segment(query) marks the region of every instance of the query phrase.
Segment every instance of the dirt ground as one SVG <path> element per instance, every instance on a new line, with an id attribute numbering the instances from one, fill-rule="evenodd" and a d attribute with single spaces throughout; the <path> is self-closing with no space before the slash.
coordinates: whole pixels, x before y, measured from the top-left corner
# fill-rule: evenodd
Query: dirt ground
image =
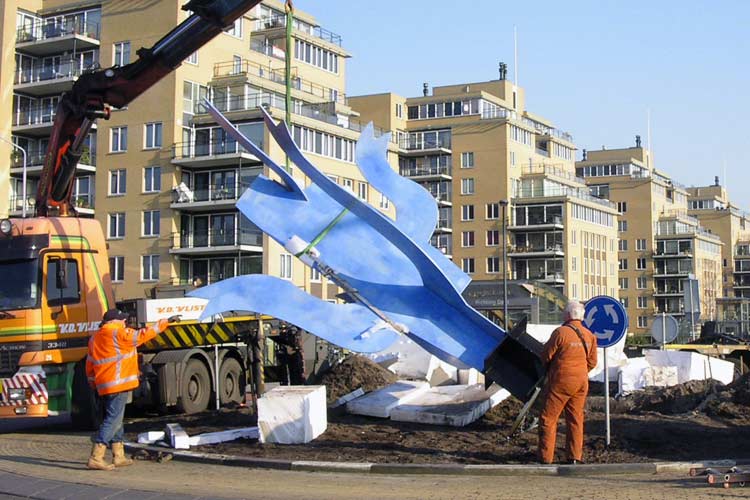
<path id="1" fill-rule="evenodd" d="M 611 463 L 732 458 L 749 459 L 750 453 L 750 375 L 727 386 L 702 382 L 691 382 L 666 389 L 653 388 L 611 402 L 611 446 L 605 447 L 604 388 L 594 383 L 587 403 L 586 422 L 585 459 L 588 463 Z M 244 440 L 195 448 L 200 451 L 258 457 L 309 460 L 362 462 L 498 464 L 532 463 L 536 461 L 537 432 L 535 428 L 509 439 L 508 432 L 522 405 L 516 399 L 509 398 L 472 424 L 459 428 L 397 422 L 381 419 L 329 412 L 328 430 L 308 445 L 276 445 Z M 129 419 L 125 429 L 131 439 L 139 432 L 161 429 L 166 422 L 180 422 L 189 434 L 255 425 L 255 418 L 249 407 L 185 416 Z M 558 434 L 556 461 L 564 462 L 565 426 L 561 418 Z M 341 391 L 357 388 L 332 379 L 331 384 Z M 354 378 L 347 367 L 342 370 L 342 377 Z"/>

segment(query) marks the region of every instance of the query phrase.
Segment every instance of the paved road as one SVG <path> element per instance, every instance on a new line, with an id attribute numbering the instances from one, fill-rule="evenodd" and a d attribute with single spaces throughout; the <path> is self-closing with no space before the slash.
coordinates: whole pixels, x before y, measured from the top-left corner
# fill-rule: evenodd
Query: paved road
<path id="1" fill-rule="evenodd" d="M 0 496 L 61 499 L 66 498 L 114 498 L 118 499 L 163 498 L 188 499 L 209 498 L 288 499 L 430 499 L 455 498 L 484 500 L 495 498 L 548 498 L 601 499 L 745 498 L 750 493 L 750 489 L 722 489 L 694 482 L 683 476 L 647 474 L 603 477 L 514 477 L 450 476 L 399 476 L 311 473 L 252 469 L 171 461 L 166 463 L 138 462 L 133 466 L 111 472 L 89 471 L 84 468 L 90 445 L 87 435 L 62 433 L 58 431 L 27 432 L 0 434 Z"/>

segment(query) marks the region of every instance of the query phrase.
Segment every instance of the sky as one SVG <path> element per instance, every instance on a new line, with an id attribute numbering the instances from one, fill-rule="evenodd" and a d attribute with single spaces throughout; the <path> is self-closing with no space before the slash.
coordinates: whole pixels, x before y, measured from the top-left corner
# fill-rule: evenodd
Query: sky
<path id="1" fill-rule="evenodd" d="M 641 135 L 645 147 L 650 113 L 651 143 L 656 167 L 686 186 L 712 185 L 717 174 L 736 206 L 750 210 L 750 0 L 659 0 L 537 1 L 469 0 L 294 0 L 294 7 L 314 15 L 322 27 L 342 36 L 342 46 L 353 55 L 347 62 L 347 95 L 360 95 L 390 91 L 409 97 L 420 96 L 423 82 L 436 86 L 498 79 L 498 61 L 507 62 L 509 79 L 514 78 L 514 25 L 518 34 L 518 84 L 526 90 L 526 109 L 552 121 L 560 129 L 573 134 L 580 160 L 581 149 L 633 147 L 636 135 Z"/>

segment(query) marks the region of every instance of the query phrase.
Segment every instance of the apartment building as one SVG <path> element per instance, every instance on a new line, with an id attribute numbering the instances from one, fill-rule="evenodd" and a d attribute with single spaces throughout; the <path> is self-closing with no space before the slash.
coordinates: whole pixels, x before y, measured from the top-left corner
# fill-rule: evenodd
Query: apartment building
<path id="1" fill-rule="evenodd" d="M 723 243 L 722 252 L 722 280 L 723 296 L 728 298 L 735 297 L 750 297 L 750 214 L 739 209 L 729 198 L 725 187 L 719 184 L 718 175 L 713 185 L 694 187 L 688 187 L 688 214 L 698 219 L 703 227 L 720 237 Z"/>
<path id="2" fill-rule="evenodd" d="M 392 216 L 394 208 L 369 187 L 354 163 L 356 142 L 361 128 L 345 94 L 346 60 L 350 57 L 338 35 L 320 26 L 311 15 L 295 10 L 292 47 L 286 45 L 284 3 L 276 0 L 268 0 L 254 8 L 129 106 L 113 112 L 110 120 L 100 120 L 88 143 L 79 168 L 75 194 L 78 213 L 95 217 L 102 223 L 109 246 L 111 276 L 117 299 L 144 297 L 157 288 L 207 284 L 241 274 L 262 272 L 284 278 L 324 299 L 335 299 L 336 287 L 308 269 L 260 231 L 234 207 L 237 199 L 256 176 L 270 172 L 217 126 L 206 112 L 201 100 L 207 97 L 278 163 L 285 164 L 285 157 L 266 132 L 257 106 L 264 106 L 278 120 L 284 119 L 286 109 L 284 68 L 287 51 L 292 57 L 291 125 L 296 142 L 325 173 Z M 3 102 L 0 134 L 29 151 L 27 192 L 33 197 L 59 93 L 70 88 L 77 75 L 90 69 L 134 62 L 138 47 L 148 47 L 189 16 L 179 2 L 164 0 L 152 2 L 30 0 L 3 2 L 2 38 L 6 46 L 15 46 L 15 62 L 3 60 L 1 79 Z M 14 155 L 10 172 L 3 172 L 1 178 L 13 181 L 3 199 L 14 216 L 23 197 L 20 186 L 23 160 Z M 304 186 L 306 178 L 291 164 L 291 172 Z M 12 123 L 12 130 L 2 130 L 5 123 Z M 8 144 L 0 152 L 11 155 Z"/>
<path id="3" fill-rule="evenodd" d="M 511 279 L 539 282 L 555 288 L 566 296 L 583 299 L 602 294 L 617 296 L 616 250 L 616 207 L 610 202 L 590 195 L 583 179 L 575 176 L 575 145 L 570 135 L 558 129 L 551 122 L 526 110 L 524 89 L 507 80 L 502 63 L 499 80 L 430 87 L 425 83 L 421 96 L 405 97 L 391 93 L 350 97 L 349 102 L 362 118 L 392 132 L 396 143 L 400 174 L 419 183 L 433 194 L 439 206 L 439 218 L 432 237 L 432 244 L 440 249 L 476 281 L 500 280 L 506 271 Z M 502 240 L 504 214 L 507 220 L 508 246 L 507 267 L 503 267 Z"/>
<path id="4" fill-rule="evenodd" d="M 684 287 L 686 279 L 692 275 L 698 279 L 700 289 L 701 319 L 714 319 L 716 312 L 716 298 L 722 296 L 722 240 L 700 224 L 699 220 L 688 213 L 688 189 L 653 167 L 650 151 L 642 147 L 638 136 L 635 146 L 630 148 L 597 150 L 584 152 L 583 160 L 576 163 L 576 173 L 585 179 L 592 194 L 615 203 L 620 214 L 618 221 L 618 261 L 620 300 L 627 309 L 630 320 L 630 334 L 635 335 L 648 335 L 653 314 L 665 312 L 674 315 L 679 319 L 685 318 Z"/>

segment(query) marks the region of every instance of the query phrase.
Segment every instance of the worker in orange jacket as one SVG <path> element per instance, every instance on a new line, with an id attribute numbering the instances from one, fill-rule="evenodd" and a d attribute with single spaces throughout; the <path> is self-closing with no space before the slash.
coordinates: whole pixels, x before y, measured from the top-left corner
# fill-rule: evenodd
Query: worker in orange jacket
<path id="1" fill-rule="evenodd" d="M 86 371 L 90 386 L 96 389 L 103 403 L 105 411 L 104 418 L 95 436 L 91 455 L 87 463 L 88 469 L 109 470 L 119 467 L 131 465 L 133 461 L 125 456 L 123 441 L 123 420 L 125 408 L 132 390 L 139 386 L 139 373 L 137 347 L 153 339 L 167 327 L 169 320 L 161 319 L 154 326 L 136 330 L 126 327 L 127 314 L 115 309 L 110 309 L 105 313 L 99 330 L 90 338 L 86 363 Z M 112 446 L 113 464 L 106 463 L 104 456 L 108 445 Z"/>
<path id="2" fill-rule="evenodd" d="M 548 383 L 546 389 L 544 405 L 539 421 L 539 460 L 543 463 L 553 463 L 558 419 L 564 410 L 567 427 L 567 457 L 570 463 L 583 463 L 584 409 L 585 401 L 588 391 L 588 372 L 597 365 L 597 339 L 581 322 L 584 316 L 584 307 L 580 302 L 570 301 L 565 308 L 563 325 L 557 328 L 545 345 L 541 358 L 548 371 Z"/>

